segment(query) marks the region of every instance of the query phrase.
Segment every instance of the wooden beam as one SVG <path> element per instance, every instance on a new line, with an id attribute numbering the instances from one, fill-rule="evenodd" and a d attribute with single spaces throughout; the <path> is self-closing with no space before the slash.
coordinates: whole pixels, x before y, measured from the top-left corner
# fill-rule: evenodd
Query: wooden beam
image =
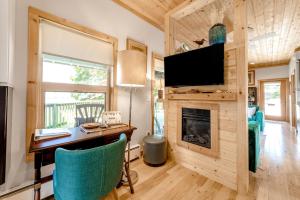
<path id="1" fill-rule="evenodd" d="M 166 14 L 168 15 L 177 20 L 178 20 L 186 16 L 191 14 L 197 10 L 198 10 L 207 5 L 215 1 L 216 0 L 186 0 L 181 4 L 170 11 Z"/>
<path id="2" fill-rule="evenodd" d="M 261 63 L 255 64 L 253 65 L 249 64 L 249 69 L 257 69 L 266 68 L 275 67 L 289 65 L 290 60 L 283 60 L 281 61 L 269 63 Z"/>
<path id="3" fill-rule="evenodd" d="M 118 4 L 124 8 L 130 11 L 136 15 L 162 31 L 164 31 L 164 25 L 162 20 L 162 22 L 160 21 L 156 18 L 146 12 L 145 11 L 145 10 L 138 6 L 136 5 L 138 5 L 135 1 L 129 0 L 114 0 L 112 1 Z"/>
<path id="4" fill-rule="evenodd" d="M 175 41 L 174 24 L 174 19 L 170 17 L 168 16 L 170 15 L 166 15 L 165 18 L 165 54 L 166 56 L 171 55 L 175 53 Z"/>
<path id="5" fill-rule="evenodd" d="M 248 75 L 248 48 L 247 41 L 248 43 L 247 34 L 247 4 L 246 0 L 234 0 L 234 17 L 235 21 L 234 26 L 234 41 L 237 46 L 236 52 L 237 72 L 237 87 L 238 91 L 237 102 L 237 118 L 238 120 L 237 131 L 237 189 L 239 194 L 245 194 L 248 192 L 249 184 L 249 178 L 248 141 L 248 121 L 247 117 L 248 95 L 248 83 L 247 79 Z"/>

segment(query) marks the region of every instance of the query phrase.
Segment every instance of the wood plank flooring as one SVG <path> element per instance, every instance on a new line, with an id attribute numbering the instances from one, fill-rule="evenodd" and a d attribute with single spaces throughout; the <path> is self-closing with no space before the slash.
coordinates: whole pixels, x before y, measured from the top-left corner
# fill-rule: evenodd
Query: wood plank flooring
<path id="1" fill-rule="evenodd" d="M 290 131 L 288 123 L 272 122 L 266 122 L 266 127 L 262 137 L 261 154 L 261 165 L 255 174 L 251 172 L 250 181 L 250 187 L 249 194 L 245 196 L 240 196 L 234 191 L 220 184 L 206 178 L 192 171 L 172 162 L 169 162 L 163 166 L 159 167 L 150 167 L 144 164 L 141 159 L 132 163 L 131 167 L 139 173 L 139 181 L 134 186 L 135 190 L 135 194 L 130 194 L 129 188 L 124 186 L 118 189 L 120 200 L 202 200 L 206 199 L 223 200 L 231 199 L 244 200 L 252 199 L 265 200 L 300 200 L 300 136 L 296 135 Z M 32 190 L 30 194 L 20 193 L 5 200 L 31 200 L 33 195 Z"/>
<path id="2" fill-rule="evenodd" d="M 122 187 L 118 192 L 121 200 L 130 199 L 138 200 L 147 199 L 163 200 L 170 199 L 174 200 L 187 199 L 193 200 L 194 199 L 235 199 L 237 193 L 225 187 L 220 184 L 210 180 L 192 171 L 181 166 L 171 162 L 161 167 L 155 168 L 147 166 L 140 160 L 135 163 L 134 169 L 138 171 L 140 180 L 135 186 L 135 194 L 131 195 L 128 190 L 128 188 Z"/>
<path id="3" fill-rule="evenodd" d="M 300 199 L 300 136 L 290 131 L 288 123 L 267 121 L 264 133 L 265 141 L 262 145 L 261 151 L 262 155 L 261 164 L 257 173 L 251 175 L 251 185 L 250 192 L 256 196 L 258 200 L 263 200 L 267 199 L 272 200 L 293 200 Z"/>
<path id="4" fill-rule="evenodd" d="M 251 172 L 250 179 L 250 187 L 248 195 L 244 196 L 239 195 L 234 191 L 220 184 L 206 178 L 192 171 L 174 163 L 170 162 L 163 166 L 154 168 L 146 165 L 140 160 L 133 162 L 132 168 L 139 173 L 139 180 L 135 186 L 135 194 L 131 195 L 127 187 L 121 187 L 118 191 L 121 200 L 191 200 L 214 199 L 218 200 L 233 199 L 247 199 L 270 200 L 293 200 L 300 199 L 300 138 L 289 130 L 289 124 L 285 123 L 267 121 L 265 129 L 262 137 L 261 152 L 261 165 L 255 174 Z"/>

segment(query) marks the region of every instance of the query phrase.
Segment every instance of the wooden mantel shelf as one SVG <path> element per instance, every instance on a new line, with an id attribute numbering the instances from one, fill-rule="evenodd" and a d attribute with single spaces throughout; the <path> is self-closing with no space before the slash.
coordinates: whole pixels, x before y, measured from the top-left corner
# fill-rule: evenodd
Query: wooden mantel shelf
<path id="1" fill-rule="evenodd" d="M 187 93 L 185 94 L 168 94 L 168 100 L 199 100 L 216 101 L 235 101 L 237 100 L 237 96 L 236 93 Z"/>

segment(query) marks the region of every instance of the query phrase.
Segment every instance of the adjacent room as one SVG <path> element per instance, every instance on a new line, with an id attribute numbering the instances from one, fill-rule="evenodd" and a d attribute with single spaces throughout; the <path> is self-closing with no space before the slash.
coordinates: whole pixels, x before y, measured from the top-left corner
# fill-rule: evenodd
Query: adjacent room
<path id="1" fill-rule="evenodd" d="M 300 0 L 294 0 L 119 0 L 21 0 L 0 0 L 0 200 L 86 200 L 110 199 L 163 200 L 245 199 L 272 200 L 300 200 L 300 175 L 299 138 L 298 131 L 300 127 L 300 36 Z"/>

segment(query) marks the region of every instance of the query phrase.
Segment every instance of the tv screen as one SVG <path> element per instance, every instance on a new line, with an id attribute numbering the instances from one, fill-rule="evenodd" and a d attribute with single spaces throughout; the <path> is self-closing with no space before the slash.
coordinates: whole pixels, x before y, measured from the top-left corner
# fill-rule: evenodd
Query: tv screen
<path id="1" fill-rule="evenodd" d="M 168 87 L 193 86 L 212 85 L 220 85 L 224 84 L 224 44 L 216 44 L 211 46 L 183 53 L 165 57 L 164 59 L 165 71 L 165 86 Z"/>

